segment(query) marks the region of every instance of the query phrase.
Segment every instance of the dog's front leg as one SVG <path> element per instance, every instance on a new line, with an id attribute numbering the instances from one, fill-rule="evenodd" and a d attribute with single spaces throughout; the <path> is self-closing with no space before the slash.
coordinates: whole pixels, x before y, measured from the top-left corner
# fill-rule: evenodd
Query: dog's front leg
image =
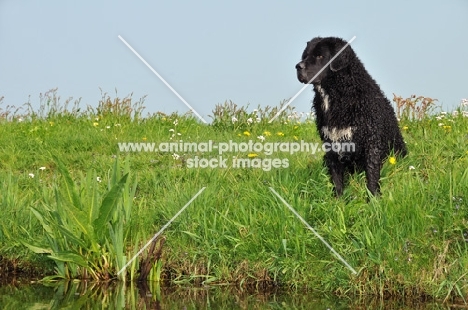
<path id="1" fill-rule="evenodd" d="M 327 153 L 327 155 L 325 155 L 325 162 L 332 182 L 334 186 L 334 192 L 337 197 L 339 197 L 343 194 L 344 182 L 344 176 L 345 168 L 343 164 L 338 160 L 337 156 L 331 153 Z"/>

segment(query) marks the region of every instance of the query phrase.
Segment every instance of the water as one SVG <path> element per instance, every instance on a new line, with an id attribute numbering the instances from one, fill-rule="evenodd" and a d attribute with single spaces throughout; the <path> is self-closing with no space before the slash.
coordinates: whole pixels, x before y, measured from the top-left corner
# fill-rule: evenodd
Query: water
<path id="1" fill-rule="evenodd" d="M 46 285 L 35 283 L 13 281 L 9 284 L 0 286 L 0 309 L 153 309 L 312 309 L 450 309 L 450 304 L 443 305 L 435 303 L 395 300 L 389 301 L 382 300 L 339 298 L 331 296 L 320 296 L 298 291 L 275 291 L 250 293 L 231 287 L 205 287 L 201 288 L 185 287 L 161 287 L 153 283 L 143 285 L 114 283 L 100 285 L 88 282 L 64 282 Z"/>

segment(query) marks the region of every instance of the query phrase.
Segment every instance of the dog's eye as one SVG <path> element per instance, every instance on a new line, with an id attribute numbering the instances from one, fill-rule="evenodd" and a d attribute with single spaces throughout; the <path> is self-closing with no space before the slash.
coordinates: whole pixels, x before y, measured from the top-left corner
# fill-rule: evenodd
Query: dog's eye
<path id="1" fill-rule="evenodd" d="M 316 59 L 321 59 L 324 57 L 322 55 L 318 55 L 317 54 Z"/>

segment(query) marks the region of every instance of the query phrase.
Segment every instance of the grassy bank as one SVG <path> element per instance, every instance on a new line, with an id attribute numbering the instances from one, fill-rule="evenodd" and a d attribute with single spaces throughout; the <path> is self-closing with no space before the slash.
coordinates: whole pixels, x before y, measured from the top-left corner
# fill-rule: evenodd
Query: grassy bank
<path id="1" fill-rule="evenodd" d="M 53 92 L 45 95 L 41 109 L 15 112 L 4 108 L 0 121 L 0 177 L 1 181 L 0 253 L 3 274 L 14 269 L 38 266 L 45 272 L 63 277 L 87 277 L 102 280 L 117 277 L 117 271 L 202 188 L 207 187 L 165 231 L 161 259 L 156 262 L 149 277 L 177 283 L 232 284 L 257 287 L 280 285 L 344 294 L 404 295 L 417 297 L 428 296 L 440 299 L 467 296 L 468 244 L 468 118 L 460 111 L 456 114 L 412 115 L 404 112 L 400 123 L 409 151 L 409 157 L 385 163 L 382 175 L 382 196 L 368 201 L 364 174 L 352 176 L 342 198 L 336 199 L 322 163 L 322 153 L 274 151 L 269 155 L 263 152 L 233 150 L 221 155 L 227 160 L 224 168 L 192 168 L 196 158 L 219 158 L 218 149 L 207 152 L 119 152 L 118 142 L 168 143 L 177 141 L 205 143 L 211 140 L 217 145 L 224 142 L 320 142 L 313 121 L 288 109 L 274 122 L 268 123 L 276 109 L 248 110 L 229 103 L 214 109 L 212 125 L 204 125 L 191 116 L 155 114 L 142 117 L 142 102 L 104 96 L 97 109 L 80 110 L 76 107 L 65 108 Z M 271 186 L 359 273 L 355 276 L 305 227 L 271 191 Z M 141 259 L 129 266 L 120 278 L 135 279 Z M 247 160 L 256 167 L 238 168 L 233 166 L 233 157 Z M 274 157 L 280 160 L 279 167 L 267 166 Z"/>

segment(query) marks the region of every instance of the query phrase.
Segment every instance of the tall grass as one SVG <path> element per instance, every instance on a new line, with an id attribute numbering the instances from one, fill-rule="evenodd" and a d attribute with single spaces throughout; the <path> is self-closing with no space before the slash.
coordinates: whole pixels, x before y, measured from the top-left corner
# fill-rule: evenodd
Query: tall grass
<path id="1" fill-rule="evenodd" d="M 45 247 L 25 242 L 23 243 L 34 252 L 40 254 L 45 254 L 56 263 L 56 274 L 48 279 L 62 278 L 66 279 L 75 278 L 102 280 L 108 280 L 116 275 L 117 271 L 126 264 L 126 256 L 124 252 L 127 241 L 125 237 L 128 232 L 124 228 L 124 223 L 129 222 L 136 185 L 132 187 L 127 184 L 128 172 L 120 178 L 118 169 L 117 160 L 109 180 L 109 191 L 101 198 L 98 188 L 99 177 L 93 171 L 81 177 L 80 186 L 76 186 L 66 167 L 58 158 L 54 158 L 62 178 L 52 191 L 50 196 L 44 192 L 42 206 L 31 207 L 31 211 L 40 223 L 44 231 L 46 242 Z"/>
<path id="2" fill-rule="evenodd" d="M 0 127 L 0 177 L 3 181 L 0 202 L 4 215 L 0 219 L 0 255 L 44 267 L 44 256 L 52 258 L 56 270 L 53 276 L 102 279 L 114 278 L 119 268 L 127 261 L 205 185 L 206 190 L 167 228 L 161 258 L 154 262 L 151 279 L 181 284 L 225 285 L 230 284 L 258 289 L 279 286 L 345 294 L 446 298 L 467 297 L 468 243 L 468 152 L 466 141 L 468 122 L 466 107 L 462 106 L 454 113 L 426 114 L 421 118 L 408 107 L 400 107 L 408 117 L 402 117 L 400 124 L 410 155 L 394 163 L 385 162 L 382 173 L 382 196 L 368 201 L 364 174 L 352 175 L 342 198 L 336 199 L 322 162 L 322 154 L 275 152 L 269 156 L 263 152 L 228 152 L 222 155 L 231 162 L 232 158 L 287 159 L 289 166 L 266 171 L 260 168 L 189 168 L 186 161 L 196 158 L 218 158 L 218 152 L 119 152 L 117 142 L 218 142 L 269 142 L 320 141 L 311 117 L 302 116 L 292 109 L 270 124 L 267 120 L 273 110 L 250 110 L 227 103 L 214 109 L 212 125 L 203 125 L 190 116 L 155 114 L 142 117 L 142 101 L 135 105 L 129 96 L 127 100 L 107 98 L 99 110 L 87 109 L 64 117 L 65 113 L 43 114 L 39 117 L 22 116 L 22 122 L 10 112 Z M 271 186 L 359 273 L 355 277 L 270 191 Z M 122 274 L 122 279 L 136 279 L 141 260 L 148 256 L 146 252 Z M 35 250 L 46 254 L 33 254 L 24 244 Z"/>

